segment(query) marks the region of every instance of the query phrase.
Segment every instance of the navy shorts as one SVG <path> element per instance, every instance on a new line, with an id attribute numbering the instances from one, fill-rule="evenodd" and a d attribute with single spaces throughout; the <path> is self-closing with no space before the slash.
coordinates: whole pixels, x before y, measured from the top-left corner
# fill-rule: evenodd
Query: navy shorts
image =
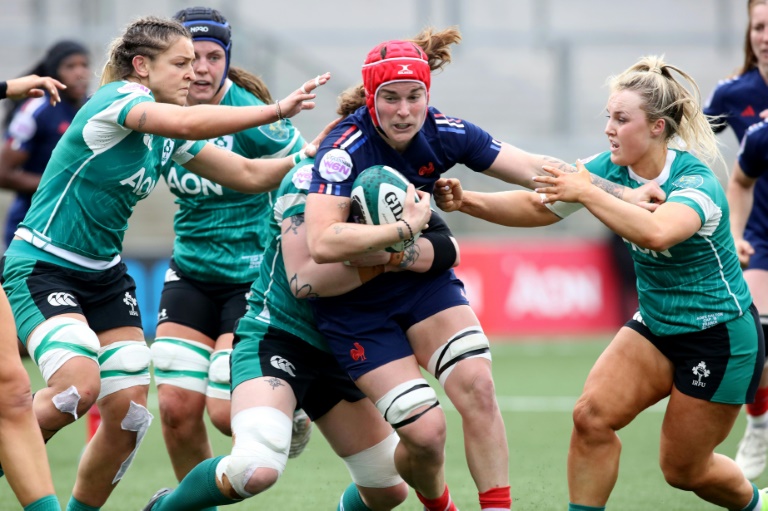
<path id="1" fill-rule="evenodd" d="M 752 246 L 755 252 L 751 257 L 748 267 L 745 270 L 759 269 L 768 271 L 768 240 L 763 237 L 757 236 L 747 230 L 745 233 L 745 238 Z"/>
<path id="2" fill-rule="evenodd" d="M 405 333 L 412 326 L 448 308 L 469 304 L 465 294 L 463 283 L 449 270 L 435 277 L 419 279 L 420 284 L 396 295 L 387 296 L 387 300 L 360 302 L 355 300 L 321 299 L 312 301 L 318 329 L 324 336 L 339 363 L 353 380 L 387 363 L 412 355 L 413 351 Z"/>
<path id="3" fill-rule="evenodd" d="M 250 291 L 251 284 L 228 284 L 204 282 L 193 279 L 182 272 L 172 259 L 162 291 L 158 314 L 158 325 L 167 322 L 171 322 L 186 326 L 204 334 L 214 340 L 223 334 L 233 332 L 236 321 L 244 315 L 247 309 L 247 295 Z"/>

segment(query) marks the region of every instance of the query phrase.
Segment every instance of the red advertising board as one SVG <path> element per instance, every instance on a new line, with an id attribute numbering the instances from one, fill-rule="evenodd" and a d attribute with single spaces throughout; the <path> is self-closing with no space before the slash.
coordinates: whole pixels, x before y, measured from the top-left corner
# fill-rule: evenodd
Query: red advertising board
<path id="1" fill-rule="evenodd" d="M 626 318 L 621 317 L 619 282 L 610 249 L 606 243 L 590 241 L 554 241 L 540 240 L 510 241 L 502 243 L 462 240 L 461 245 L 461 264 L 454 271 L 464 281 L 469 299 L 488 335 L 513 337 L 523 335 L 575 335 L 606 334 L 615 331 Z"/>

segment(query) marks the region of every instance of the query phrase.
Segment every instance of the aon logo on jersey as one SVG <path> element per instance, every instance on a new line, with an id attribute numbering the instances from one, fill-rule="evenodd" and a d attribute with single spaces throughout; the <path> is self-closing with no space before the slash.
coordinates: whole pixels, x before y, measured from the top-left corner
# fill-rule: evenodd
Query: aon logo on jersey
<path id="1" fill-rule="evenodd" d="M 668 249 L 662 252 L 658 252 L 638 246 L 635 244 L 625 239 L 623 239 L 625 243 L 629 244 L 633 251 L 637 251 L 644 254 L 650 255 L 655 258 L 657 258 L 662 255 L 668 258 L 672 258 L 672 255 Z"/>
<path id="2" fill-rule="evenodd" d="M 216 195 L 223 196 L 223 188 L 220 184 L 214 183 L 207 179 L 201 177 L 189 172 L 178 173 L 175 166 L 170 169 L 166 179 L 170 189 L 175 190 L 188 195 Z"/>
<path id="3" fill-rule="evenodd" d="M 158 182 L 150 176 L 145 176 L 146 170 L 143 166 L 141 169 L 128 178 L 120 181 L 120 185 L 126 185 L 131 187 L 134 194 L 143 199 L 150 194 Z"/>

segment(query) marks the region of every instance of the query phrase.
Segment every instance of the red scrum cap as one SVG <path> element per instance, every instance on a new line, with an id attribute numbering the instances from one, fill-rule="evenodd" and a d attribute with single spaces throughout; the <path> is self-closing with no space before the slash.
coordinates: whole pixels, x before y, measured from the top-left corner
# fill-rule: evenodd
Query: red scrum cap
<path id="1" fill-rule="evenodd" d="M 362 68 L 363 82 L 366 94 L 366 103 L 373 122 L 376 127 L 380 125 L 375 99 L 379 90 L 383 85 L 395 82 L 419 82 L 423 84 L 426 90 L 428 100 L 431 81 L 431 69 L 425 52 L 417 45 L 410 41 L 395 40 L 382 43 L 369 52 Z"/>

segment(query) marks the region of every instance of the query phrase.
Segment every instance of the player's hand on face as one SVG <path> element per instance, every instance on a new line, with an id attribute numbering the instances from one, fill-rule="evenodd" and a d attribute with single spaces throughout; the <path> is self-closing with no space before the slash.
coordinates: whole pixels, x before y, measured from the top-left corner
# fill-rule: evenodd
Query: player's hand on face
<path id="1" fill-rule="evenodd" d="M 754 253 L 754 249 L 750 243 L 746 239 L 740 238 L 735 240 L 735 245 L 740 265 L 742 269 L 747 268 L 749 264 L 751 257 Z"/>
<path id="2" fill-rule="evenodd" d="M 290 118 L 296 115 L 303 110 L 314 109 L 315 103 L 309 100 L 315 99 L 316 95 L 313 91 L 318 87 L 325 84 L 330 78 L 330 72 L 325 73 L 316 77 L 304 83 L 284 99 L 279 100 L 280 111 L 283 118 Z"/>
<path id="3" fill-rule="evenodd" d="M 533 177 L 534 182 L 546 185 L 535 189 L 535 192 L 541 194 L 543 204 L 552 203 L 556 201 L 571 202 L 579 202 L 582 195 L 590 190 L 592 186 L 590 174 L 584 165 L 578 160 L 576 166 L 578 172 L 565 172 L 553 166 L 545 165 L 542 168 L 551 175 L 537 176 Z"/>
<path id="4" fill-rule="evenodd" d="M 626 188 L 624 193 L 623 200 L 629 203 L 634 204 L 652 212 L 656 210 L 666 199 L 666 194 L 655 181 L 651 181 L 636 189 L 632 189 Z"/>
<path id="5" fill-rule="evenodd" d="M 460 181 L 454 178 L 440 178 L 435 184 L 433 191 L 433 195 L 437 206 L 442 210 L 446 212 L 451 212 L 460 210 L 463 198 L 463 190 Z"/>
<path id="6" fill-rule="evenodd" d="M 427 227 L 431 214 L 430 204 L 431 196 L 429 193 L 420 190 L 416 190 L 413 184 L 409 184 L 406 191 L 405 203 L 402 218 L 407 221 L 413 231 L 414 235 Z M 417 195 L 419 199 L 418 203 L 414 200 Z"/>

